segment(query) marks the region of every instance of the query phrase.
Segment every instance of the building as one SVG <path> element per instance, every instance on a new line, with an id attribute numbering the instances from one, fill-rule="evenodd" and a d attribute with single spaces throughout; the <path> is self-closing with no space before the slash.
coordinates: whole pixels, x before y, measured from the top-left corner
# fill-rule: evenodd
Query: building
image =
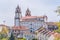
<path id="1" fill-rule="evenodd" d="M 13 30 L 11 32 L 13 33 L 15 37 L 20 38 L 26 38 L 28 40 L 32 40 L 34 38 L 38 38 L 38 40 L 54 40 L 54 35 L 53 37 L 54 32 L 50 32 L 57 29 L 57 27 L 54 23 L 48 22 L 47 21 L 47 16 L 43 15 L 45 16 L 33 16 L 32 17 L 31 12 L 28 7 L 25 14 L 25 16 L 22 16 L 21 9 L 19 6 L 20 5 L 18 5 L 15 12 L 15 19 L 14 17 L 15 21 L 14 19 L 14 25 L 11 30 Z"/>
<path id="2" fill-rule="evenodd" d="M 24 32 L 28 31 L 28 28 L 23 25 L 21 27 L 20 23 L 22 23 L 20 21 L 22 17 L 21 13 L 21 9 L 20 9 L 19 5 L 18 5 L 15 12 L 15 18 L 14 23 L 15 21 L 14 25 L 11 30 L 13 30 L 11 32 L 13 33 L 15 37 L 22 38 L 23 38 Z"/>
<path id="3" fill-rule="evenodd" d="M 46 22 L 46 29 L 52 31 L 59 29 L 58 28 L 57 24 L 54 22 Z"/>
<path id="4" fill-rule="evenodd" d="M 46 30 L 46 29 L 42 27 L 40 28 L 39 29 L 35 31 L 36 36 L 35 37 L 39 40 L 54 40 L 54 35 L 53 34 L 55 33 L 48 30 Z"/>
<path id="5" fill-rule="evenodd" d="M 60 33 L 56 33 L 54 34 L 55 40 L 60 40 Z"/>
<path id="6" fill-rule="evenodd" d="M 5 24 L 0 24 L 0 34 L 3 34 L 4 38 L 6 36 L 9 36 L 9 26 L 3 25 Z"/>
<path id="7" fill-rule="evenodd" d="M 24 33 L 29 31 L 29 29 L 28 28 L 24 26 L 20 26 L 18 27 L 14 26 L 13 28 L 12 26 L 12 33 L 13 33 L 15 37 L 19 38 L 23 38 L 24 37 Z"/>
<path id="8" fill-rule="evenodd" d="M 47 21 L 47 16 L 43 15 L 45 16 L 31 16 L 31 12 L 28 7 L 26 11 L 25 17 L 22 16 L 21 9 L 18 5 L 15 12 L 15 19 L 14 23 L 15 21 L 15 26 L 23 26 L 27 27 L 33 31 L 34 31 L 41 27 L 42 26 L 43 28 L 43 24 L 44 26 L 46 19 Z"/>

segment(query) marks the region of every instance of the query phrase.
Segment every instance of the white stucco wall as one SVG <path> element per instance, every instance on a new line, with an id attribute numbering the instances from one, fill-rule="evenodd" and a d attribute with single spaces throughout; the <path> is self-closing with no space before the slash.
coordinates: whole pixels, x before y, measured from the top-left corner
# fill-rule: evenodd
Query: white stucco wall
<path id="1" fill-rule="evenodd" d="M 52 35 L 47 39 L 50 40 L 54 40 L 54 36 Z"/>

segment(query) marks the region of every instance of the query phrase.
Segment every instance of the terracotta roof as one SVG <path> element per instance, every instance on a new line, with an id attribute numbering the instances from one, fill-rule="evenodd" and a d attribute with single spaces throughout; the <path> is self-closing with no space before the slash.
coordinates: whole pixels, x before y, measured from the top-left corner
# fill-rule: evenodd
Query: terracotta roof
<path id="1" fill-rule="evenodd" d="M 60 38 L 60 34 L 58 33 L 56 33 L 55 32 L 54 37 L 59 38 Z"/>
<path id="2" fill-rule="evenodd" d="M 54 22 L 46 22 L 47 25 L 56 25 L 56 26 L 58 25 Z"/>
<path id="3" fill-rule="evenodd" d="M 23 20 L 20 22 L 37 22 L 39 20 Z"/>
<path id="4" fill-rule="evenodd" d="M 0 26 L 6 26 L 8 25 L 0 24 Z"/>
<path id="5" fill-rule="evenodd" d="M 28 35 L 33 33 L 26 31 L 28 32 L 23 32 Z"/>
<path id="6" fill-rule="evenodd" d="M 41 33 L 46 35 L 49 36 L 50 36 L 55 34 L 55 32 L 48 31 L 48 30 L 44 28 L 41 28 L 35 31 L 38 33 Z"/>
<path id="7" fill-rule="evenodd" d="M 15 26 L 11 28 L 14 30 L 28 30 L 28 28 L 24 26 L 16 26 L 18 27 Z"/>
<path id="8" fill-rule="evenodd" d="M 37 18 L 44 18 L 46 16 L 24 16 L 26 17 L 22 17 L 22 19 L 26 19 Z"/>
<path id="9" fill-rule="evenodd" d="M 45 34 L 47 35 L 52 32 L 50 31 L 47 33 Z"/>
<path id="10" fill-rule="evenodd" d="M 9 26 L 2 24 L 0 24 L 0 26 L 9 28 Z"/>

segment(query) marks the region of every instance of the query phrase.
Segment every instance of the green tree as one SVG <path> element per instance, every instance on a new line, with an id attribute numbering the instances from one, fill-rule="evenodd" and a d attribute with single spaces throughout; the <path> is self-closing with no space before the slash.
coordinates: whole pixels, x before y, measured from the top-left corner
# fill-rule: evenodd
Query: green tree
<path id="1" fill-rule="evenodd" d="M 1 33 L 0 35 L 0 39 L 4 38 L 3 37 Z"/>
<path id="2" fill-rule="evenodd" d="M 37 38 L 33 38 L 32 40 L 39 40 Z"/>
<path id="3" fill-rule="evenodd" d="M 56 22 L 56 23 L 58 27 L 58 29 L 56 30 L 53 31 L 56 32 L 60 33 L 60 22 Z"/>
<path id="4" fill-rule="evenodd" d="M 56 11 L 54 11 L 58 13 L 59 16 L 60 14 L 60 6 L 58 6 Z"/>
<path id="5" fill-rule="evenodd" d="M 10 40 L 15 40 L 15 38 L 12 32 L 11 35 L 9 39 Z"/>
<path id="6" fill-rule="evenodd" d="M 26 38 L 18 38 L 18 40 L 26 40 Z"/>
<path id="7" fill-rule="evenodd" d="M 60 40 L 60 38 L 57 38 L 57 37 L 53 40 Z"/>

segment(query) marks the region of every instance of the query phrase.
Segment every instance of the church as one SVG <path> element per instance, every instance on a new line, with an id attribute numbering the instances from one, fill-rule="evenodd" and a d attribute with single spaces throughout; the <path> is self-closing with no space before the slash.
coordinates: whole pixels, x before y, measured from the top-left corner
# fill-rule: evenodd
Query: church
<path id="1" fill-rule="evenodd" d="M 21 9 L 18 5 L 15 12 L 15 18 L 14 23 L 15 21 L 15 26 L 22 26 L 22 25 L 31 29 L 36 30 L 41 27 L 43 27 L 44 24 L 47 20 L 47 16 L 43 15 L 45 16 L 33 16 L 32 17 L 31 12 L 28 7 L 25 14 L 25 17 L 22 16 Z"/>
<path id="2" fill-rule="evenodd" d="M 46 28 L 47 28 L 47 23 L 46 25 L 47 20 L 47 16 L 46 15 L 42 16 L 33 16 L 32 17 L 31 12 L 28 7 L 26 11 L 24 18 L 22 15 L 21 8 L 19 6 L 19 4 L 16 8 L 15 13 L 14 22 L 14 26 L 12 28 L 12 32 L 15 34 L 13 35 L 19 38 L 28 37 L 28 35 L 30 35 L 29 38 L 31 37 L 31 38 L 35 37 L 34 33 L 35 34 L 34 32 L 40 28 L 43 28 L 41 27 Z M 55 25 L 55 24 L 54 23 L 54 25 Z M 50 26 L 51 26 L 51 25 L 50 24 Z M 56 27 L 55 26 L 55 28 L 56 28 Z M 25 36 L 24 37 L 24 35 L 25 35 Z"/>

